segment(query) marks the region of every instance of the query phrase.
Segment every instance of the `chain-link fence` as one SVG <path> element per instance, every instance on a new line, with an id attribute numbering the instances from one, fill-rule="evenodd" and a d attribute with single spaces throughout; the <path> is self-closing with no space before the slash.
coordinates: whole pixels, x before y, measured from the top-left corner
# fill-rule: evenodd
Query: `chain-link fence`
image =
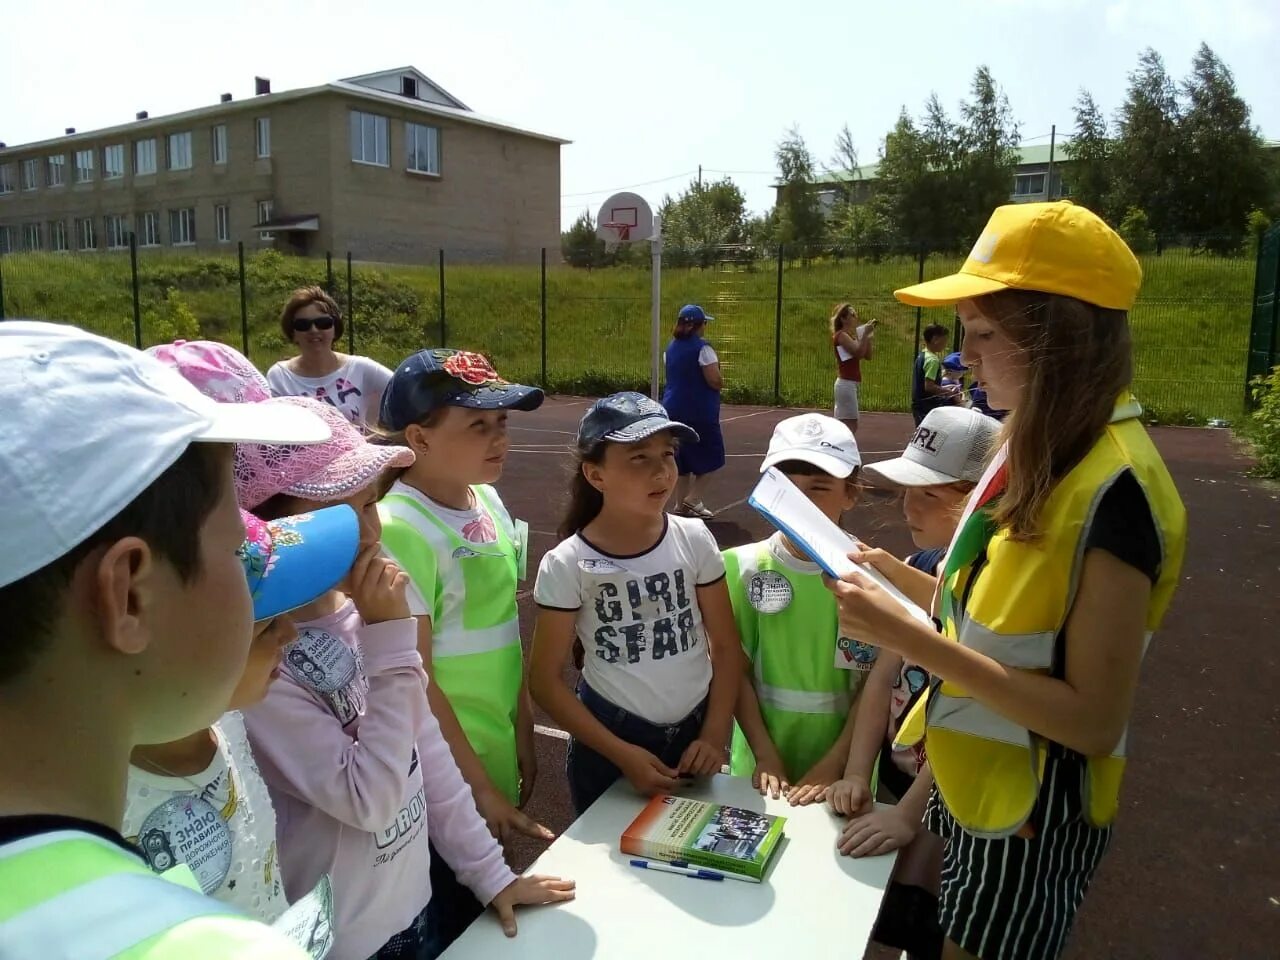
<path id="1" fill-rule="evenodd" d="M 545 251 L 537 262 L 499 266 L 470 263 L 465 251 L 425 251 L 422 264 L 367 264 L 355 253 L 308 260 L 271 251 L 210 256 L 128 248 L 87 254 L 29 252 L 0 256 L 0 316 L 68 321 L 142 347 L 179 338 L 212 338 L 238 346 L 262 369 L 293 352 L 279 329 L 279 312 L 291 289 L 308 284 L 324 285 L 341 305 L 348 324 L 343 346 L 392 366 L 424 345 L 468 347 L 488 354 L 502 374 L 559 392 L 597 394 L 623 388 L 648 389 L 651 274 L 644 265 L 577 270 L 560 264 L 558 251 Z M 874 357 L 863 364 L 862 403 L 866 410 L 905 410 L 909 405 L 911 372 L 923 324 L 955 325 L 952 310 L 910 308 L 893 299 L 894 289 L 957 270 L 962 255 L 860 249 L 855 257 L 834 249 L 758 251 L 735 247 L 701 259 L 705 266 L 667 266 L 662 273 L 663 342 L 681 304 L 700 303 L 715 319 L 706 334 L 721 356 L 727 401 L 824 407 L 831 404 L 835 367 L 828 322 L 834 304 L 852 302 L 863 320 L 879 319 Z M 1166 423 L 1238 418 L 1243 405 L 1255 258 L 1202 253 L 1202 246 L 1167 246 L 1140 257 L 1145 275 L 1142 293 L 1130 316 L 1135 345 L 1135 389 L 1145 406 Z"/>

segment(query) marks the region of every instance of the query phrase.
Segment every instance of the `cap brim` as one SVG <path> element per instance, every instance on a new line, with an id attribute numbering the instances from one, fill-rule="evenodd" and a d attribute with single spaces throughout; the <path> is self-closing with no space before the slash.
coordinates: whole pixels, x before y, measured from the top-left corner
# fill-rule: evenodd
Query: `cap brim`
<path id="1" fill-rule="evenodd" d="M 274 543 L 270 571 L 260 582 L 253 597 L 254 621 L 270 619 L 316 600 L 343 580 L 353 565 L 359 546 L 359 522 L 355 511 L 345 504 L 269 523 Z"/>
<path id="2" fill-rule="evenodd" d="M 761 474 L 779 463 L 790 461 L 801 461 L 816 467 L 833 476 L 842 479 L 848 478 L 860 464 L 851 465 L 846 461 L 829 454 L 805 448 L 791 448 L 766 455 L 760 469 Z"/>
<path id="3" fill-rule="evenodd" d="M 541 406 L 545 398 L 543 391 L 537 387 L 518 384 L 503 384 L 482 386 L 456 394 L 446 401 L 447 405 L 464 407 L 472 409 L 513 409 L 525 412 L 534 410 Z"/>
<path id="4" fill-rule="evenodd" d="M 998 281 L 968 273 L 958 273 L 896 290 L 894 294 L 899 301 L 914 306 L 943 306 L 955 304 L 961 300 L 969 299 L 1008 289 L 1009 285 Z"/>
<path id="5" fill-rule="evenodd" d="M 282 491 L 288 495 L 314 501 L 327 502 L 344 499 L 369 486 L 385 469 L 411 466 L 416 461 L 412 449 L 401 446 L 385 446 L 365 443 L 337 458 L 307 480 Z"/>
<path id="6" fill-rule="evenodd" d="M 254 403 L 232 404 L 207 400 L 206 414 L 211 423 L 193 439 L 206 442 L 310 445 L 328 441 L 332 435 L 329 426 L 316 414 L 297 406 L 272 399 Z"/>
<path id="7" fill-rule="evenodd" d="M 890 485 L 909 487 L 942 485 L 959 482 L 960 478 L 956 478 L 924 466 L 902 457 L 865 465 L 862 474 L 876 480 L 880 480 Z"/>
<path id="8" fill-rule="evenodd" d="M 627 443 L 639 442 L 663 431 L 670 431 L 677 440 L 693 443 L 699 442 L 700 436 L 694 429 L 685 424 L 656 416 L 646 418 L 607 434 L 602 439 L 608 441 Z"/>

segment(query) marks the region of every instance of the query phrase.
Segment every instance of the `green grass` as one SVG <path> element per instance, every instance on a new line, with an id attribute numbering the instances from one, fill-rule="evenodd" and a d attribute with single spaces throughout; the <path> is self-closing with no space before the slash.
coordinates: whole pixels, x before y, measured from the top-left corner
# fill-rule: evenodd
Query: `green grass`
<path id="1" fill-rule="evenodd" d="M 1254 261 L 1167 250 L 1163 256 L 1145 256 L 1143 292 L 1131 315 L 1136 351 L 1136 390 L 1148 411 L 1164 422 L 1202 422 L 1215 416 L 1238 421 L 1242 411 Z M 786 264 L 782 280 L 780 394 L 786 405 L 829 405 L 835 369 L 826 325 L 833 303 L 853 301 L 864 318 L 880 318 L 876 356 L 864 366 L 863 409 L 905 410 L 915 349 L 916 311 L 893 300 L 892 291 L 917 280 L 918 263 L 912 258 L 890 258 L 877 263 L 849 260 Z M 547 387 L 558 392 L 600 393 L 649 382 L 649 272 L 627 267 L 588 271 L 555 266 L 547 268 Z M 708 331 L 723 361 L 728 401 L 770 403 L 774 400 L 777 266 L 767 261 L 749 269 L 668 269 L 662 274 L 663 343 L 679 305 L 697 301 L 717 318 Z M 446 265 L 445 338 L 448 345 L 485 351 L 505 377 L 536 382 L 541 379 L 540 267 Z M 128 254 L 101 253 L 92 255 L 19 254 L 0 258 L 5 315 L 69 321 L 120 339 L 133 340 L 133 305 Z M 140 251 L 139 272 L 144 346 L 182 336 L 209 337 L 240 345 L 240 289 L 235 259 Z M 392 366 L 410 352 L 441 341 L 438 265 L 400 266 L 355 263 L 352 277 L 357 350 Z M 277 330 L 278 309 L 293 286 L 325 281 L 326 263 L 265 253 L 250 258 L 245 275 L 250 357 L 263 369 L 292 352 Z M 957 269 L 961 257 L 932 256 L 925 265 L 926 279 Z M 346 262 L 334 262 L 335 288 L 345 302 Z M 952 323 L 950 310 L 924 310 L 920 322 Z"/>

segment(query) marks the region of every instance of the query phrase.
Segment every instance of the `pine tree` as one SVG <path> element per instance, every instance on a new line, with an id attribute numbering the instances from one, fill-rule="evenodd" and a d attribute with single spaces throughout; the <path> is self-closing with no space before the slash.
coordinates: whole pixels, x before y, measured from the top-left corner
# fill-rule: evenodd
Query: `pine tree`
<path id="1" fill-rule="evenodd" d="M 1183 219 L 1179 204 L 1180 194 L 1178 184 L 1184 153 L 1179 126 L 1179 107 L 1174 86 L 1158 53 L 1148 47 L 1140 56 L 1138 66 L 1129 76 L 1129 90 L 1116 119 L 1116 140 L 1114 146 L 1114 185 L 1109 206 L 1114 211 L 1140 210 L 1146 214 L 1152 230 L 1159 236 L 1171 235 L 1180 227 Z"/>
<path id="2" fill-rule="evenodd" d="M 778 202 L 778 240 L 788 246 L 799 247 L 803 254 L 809 247 L 819 241 L 824 231 L 824 220 L 813 184 L 815 176 L 815 162 L 799 130 L 793 126 L 777 146 L 775 156 L 781 183 Z"/>
<path id="3" fill-rule="evenodd" d="M 1007 97 L 998 87 L 988 67 L 984 65 L 977 68 L 971 87 L 971 100 L 961 103 L 961 122 L 955 129 L 959 179 L 962 188 L 957 191 L 956 235 L 963 239 L 975 239 L 995 207 L 1007 203 L 1019 157 L 1020 132 Z"/>
<path id="4" fill-rule="evenodd" d="M 1112 144 L 1105 116 L 1088 90 L 1082 89 L 1074 106 L 1075 120 L 1074 134 L 1064 149 L 1067 160 L 1064 171 L 1064 179 L 1074 201 L 1105 217 L 1111 212 L 1108 207 L 1112 173 Z"/>

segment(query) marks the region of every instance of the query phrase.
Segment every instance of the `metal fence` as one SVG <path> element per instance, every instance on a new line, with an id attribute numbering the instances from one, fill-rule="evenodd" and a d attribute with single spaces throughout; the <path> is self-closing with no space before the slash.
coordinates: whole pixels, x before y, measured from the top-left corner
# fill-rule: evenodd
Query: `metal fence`
<path id="1" fill-rule="evenodd" d="M 91 253 L 23 253 L 0 256 L 0 316 L 63 320 L 141 346 L 182 338 L 210 338 L 236 345 L 262 368 L 293 353 L 278 327 L 279 309 L 293 288 L 309 284 L 325 285 L 342 307 L 347 321 L 344 347 L 391 365 L 429 344 L 468 347 L 488 354 L 502 374 L 559 392 L 600 393 L 623 388 L 648 389 L 650 273 L 644 265 L 575 270 L 560 263 L 559 251 L 545 251 L 533 262 L 500 266 L 468 263 L 465 251 L 431 251 L 416 265 L 367 263 L 351 252 L 316 260 L 284 256 L 272 251 L 216 256 L 135 248 Z M 680 305 L 695 301 L 716 317 L 707 334 L 722 359 L 726 401 L 825 407 L 830 404 L 835 370 L 827 323 L 834 304 L 849 300 L 864 319 L 879 318 L 875 357 L 863 364 L 863 409 L 906 410 L 921 325 L 937 322 L 953 326 L 953 311 L 910 308 L 894 300 L 893 289 L 957 270 L 962 254 L 907 253 L 863 248 L 854 255 L 838 250 L 722 250 L 696 267 L 667 265 L 662 276 L 663 317 L 673 319 Z M 1147 409 L 1164 422 L 1202 422 L 1214 418 L 1237 419 L 1242 409 L 1254 278 L 1253 255 L 1217 256 L 1194 246 L 1166 246 L 1141 258 L 1145 276 L 1141 297 L 1129 316 L 1135 341 L 1136 390 Z"/>

